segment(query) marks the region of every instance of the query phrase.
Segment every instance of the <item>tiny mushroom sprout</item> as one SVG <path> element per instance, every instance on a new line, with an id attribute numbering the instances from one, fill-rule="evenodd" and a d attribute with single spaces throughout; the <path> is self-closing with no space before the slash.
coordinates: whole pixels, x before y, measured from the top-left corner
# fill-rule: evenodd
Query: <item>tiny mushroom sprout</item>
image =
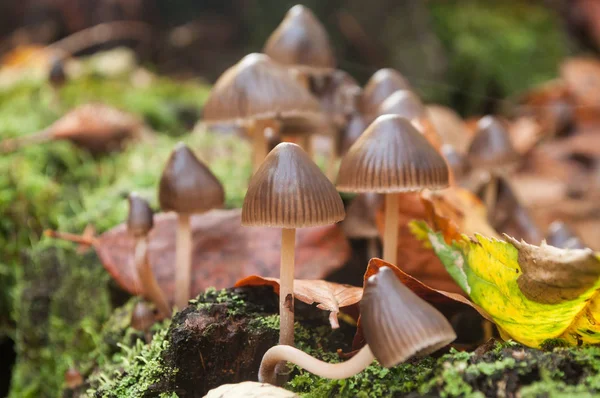
<path id="1" fill-rule="evenodd" d="M 427 140 L 408 120 L 397 115 L 382 115 L 377 118 L 365 131 L 353 145 L 342 159 L 337 181 L 337 187 L 339 191 L 356 193 L 373 192 L 385 194 L 384 261 L 396 264 L 399 215 L 399 194 L 403 192 L 419 191 L 425 189 L 442 189 L 449 185 L 449 170 L 443 158 Z"/>
<path id="2" fill-rule="evenodd" d="M 332 364 L 321 361 L 295 348 L 287 346 L 276 346 L 269 349 L 263 357 L 259 372 L 259 381 L 273 384 L 276 380 L 275 367 L 279 361 L 289 361 L 321 377 L 332 379 L 341 379 L 350 377 L 362 371 L 376 359 L 385 367 L 392 367 L 412 357 L 428 355 L 447 345 L 456 339 L 456 334 L 447 320 L 441 313 L 402 284 L 389 267 L 382 267 L 379 272 L 368 279 L 360 303 L 361 323 L 367 344 L 351 359 L 342 363 Z"/>
<path id="3" fill-rule="evenodd" d="M 171 314 L 171 309 L 154 275 L 148 259 L 148 234 L 154 225 L 153 218 L 154 214 L 147 201 L 135 193 L 131 193 L 128 198 L 129 206 L 129 211 L 127 221 L 127 228 L 129 232 L 136 240 L 134 259 L 136 269 L 142 285 L 143 294 L 154 303 L 156 307 L 163 317 L 169 317 Z"/>
<path id="4" fill-rule="evenodd" d="M 224 72 L 214 85 L 203 109 L 203 118 L 206 123 L 234 123 L 245 128 L 252 141 L 253 153 L 253 171 L 256 171 L 268 152 L 265 130 L 270 129 L 275 130 L 274 136 L 282 135 L 281 128 L 289 124 L 309 130 L 314 130 L 315 126 L 322 122 L 318 101 L 280 65 L 272 61 L 267 55 L 254 53 L 246 56 L 235 65 Z"/>
<path id="5" fill-rule="evenodd" d="M 361 112 L 368 117 L 372 117 L 377 116 L 377 112 L 379 107 L 390 95 L 399 90 L 411 90 L 410 84 L 400 73 L 393 69 L 389 68 L 385 68 L 379 70 L 373 74 L 364 87 L 360 98 L 359 105 Z"/>
<path id="6" fill-rule="evenodd" d="M 499 120 L 492 116 L 485 116 L 478 121 L 477 126 L 477 131 L 470 145 L 468 152 L 468 159 L 473 168 L 485 171 L 489 174 L 489 181 L 484 196 L 488 214 L 492 214 L 494 210 L 497 197 L 498 186 L 498 176 L 504 174 L 505 170 L 515 165 L 519 155 L 514 148 L 510 140 L 508 132 L 503 124 Z"/>
<path id="7" fill-rule="evenodd" d="M 200 161 L 186 145 L 179 143 L 172 152 L 164 169 L 159 183 L 159 202 L 163 211 L 175 211 L 178 215 L 176 244 L 175 305 L 182 310 L 187 304 L 190 296 L 192 244 L 190 224 L 190 218 L 192 214 L 203 213 L 212 209 L 223 207 L 225 194 L 222 185 L 205 164 Z"/>
<path id="8" fill-rule="evenodd" d="M 242 226 L 265 226 L 281 228 L 282 232 L 280 275 L 280 344 L 293 345 L 294 299 L 293 292 L 295 243 L 295 228 L 333 224 L 341 220 L 346 216 L 341 198 L 333 185 L 300 147 L 291 143 L 281 143 L 272 150 L 250 181 L 242 210 Z"/>
<path id="9" fill-rule="evenodd" d="M 316 94 L 320 92 L 327 79 L 335 69 L 336 62 L 328 35 L 325 29 L 309 8 L 300 5 L 296 5 L 289 10 L 281 23 L 267 40 L 263 52 L 277 62 L 290 67 L 293 72 L 305 86 Z"/>

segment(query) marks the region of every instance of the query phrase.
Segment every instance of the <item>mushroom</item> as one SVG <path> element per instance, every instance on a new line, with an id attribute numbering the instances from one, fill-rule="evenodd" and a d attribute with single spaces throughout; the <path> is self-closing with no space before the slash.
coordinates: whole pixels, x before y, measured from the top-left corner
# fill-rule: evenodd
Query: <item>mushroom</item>
<path id="1" fill-rule="evenodd" d="M 154 214 L 147 201 L 135 193 L 131 193 L 128 199 L 129 203 L 129 210 L 127 222 L 127 227 L 128 231 L 136 240 L 134 259 L 139 278 L 142 284 L 142 288 L 144 295 L 154 303 L 162 316 L 167 317 L 171 316 L 171 309 L 154 275 L 148 259 L 148 235 L 150 231 L 154 226 L 153 219 Z"/>
<path id="2" fill-rule="evenodd" d="M 348 239 L 367 239 L 367 253 L 368 259 L 379 257 L 379 233 L 375 219 L 375 214 L 381 203 L 381 195 L 370 192 L 360 194 L 354 198 L 348 207 L 346 217 L 342 224 L 343 231 Z"/>
<path id="3" fill-rule="evenodd" d="M 210 390 L 203 398 L 300 398 L 297 394 L 279 387 L 268 384 L 249 381 L 245 381 L 237 384 L 224 384 L 216 388 Z"/>
<path id="4" fill-rule="evenodd" d="M 221 123 L 234 123 L 245 128 L 252 140 L 253 154 L 253 171 L 257 170 L 267 153 L 267 144 L 264 131 L 268 129 L 276 130 L 275 135 L 282 135 L 279 129 L 291 124 L 297 129 L 314 130 L 315 126 L 322 122 L 318 102 L 303 86 L 292 78 L 285 68 L 275 63 L 265 54 L 251 54 L 246 56 L 238 63 L 224 72 L 214 85 L 203 109 L 204 121 L 210 124 Z"/>
<path id="5" fill-rule="evenodd" d="M 439 105 L 427 105 L 426 110 L 428 117 L 440 138 L 443 144 L 450 144 L 457 149 L 459 153 L 466 153 L 471 139 L 471 135 L 469 129 L 466 124 L 456 112 L 449 108 Z"/>
<path id="6" fill-rule="evenodd" d="M 347 192 L 375 192 L 385 194 L 384 260 L 396 264 L 399 215 L 399 200 L 401 192 L 419 191 L 423 189 L 439 189 L 447 187 L 449 183 L 449 170 L 443 158 L 427 140 L 408 120 L 397 115 L 382 115 L 377 118 L 365 131 L 349 150 L 342 160 L 337 181 L 337 189 Z"/>
<path id="7" fill-rule="evenodd" d="M 393 69 L 389 68 L 385 68 L 379 70 L 373 74 L 364 87 L 359 101 L 359 107 L 361 112 L 368 117 L 372 117 L 376 116 L 379 107 L 385 99 L 398 90 L 411 90 L 410 84 L 400 73 Z"/>
<path id="8" fill-rule="evenodd" d="M 441 313 L 402 284 L 389 267 L 383 267 L 367 280 L 360 306 L 362 328 L 367 344 L 354 356 L 349 360 L 338 364 L 330 364 L 319 360 L 295 348 L 287 346 L 276 346 L 269 349 L 263 357 L 259 372 L 259 381 L 273 384 L 276 380 L 275 367 L 279 361 L 289 361 L 321 377 L 332 379 L 341 379 L 353 376 L 366 368 L 376 359 L 385 367 L 391 367 L 415 356 L 423 356 L 433 353 L 456 339 L 456 335 L 450 324 Z"/>
<path id="9" fill-rule="evenodd" d="M 498 175 L 503 175 L 508 167 L 513 166 L 518 158 L 518 154 L 515 150 L 512 144 L 507 130 L 499 120 L 492 116 L 485 116 L 478 121 L 476 133 L 469 147 L 468 154 L 469 163 L 475 168 L 486 171 L 489 177 L 484 199 L 487 208 L 488 214 L 492 214 L 495 208 L 498 179 Z"/>
<path id="10" fill-rule="evenodd" d="M 378 108 L 378 115 L 391 114 L 395 114 L 403 117 L 411 121 L 417 128 L 429 141 L 438 150 L 441 146 L 441 140 L 431 122 L 429 121 L 426 109 L 418 96 L 410 90 L 398 90 L 385 99 Z"/>
<path id="11" fill-rule="evenodd" d="M 133 329 L 140 331 L 146 332 L 155 322 L 155 318 L 154 313 L 152 309 L 148 304 L 142 301 L 140 301 L 135 304 L 131 316 L 130 324 Z"/>
<path id="12" fill-rule="evenodd" d="M 445 144 L 441 147 L 440 151 L 442 155 L 446 161 L 451 171 L 451 176 L 454 181 L 460 180 L 468 174 L 470 170 L 470 166 L 465 156 L 457 151 L 451 144 Z"/>
<path id="13" fill-rule="evenodd" d="M 341 221 L 345 216 L 344 206 L 338 193 L 333 185 L 300 147 L 291 143 L 281 143 L 272 150 L 251 180 L 244 201 L 242 211 L 242 226 L 265 226 L 281 228 L 280 299 L 280 344 L 294 345 L 293 329 L 294 315 L 293 309 L 294 303 L 293 287 L 294 277 L 295 229 L 299 228 L 331 224 Z"/>
<path id="14" fill-rule="evenodd" d="M 224 191 L 222 186 L 206 165 L 199 160 L 189 148 L 182 143 L 178 143 L 171 154 L 161 176 L 159 188 L 159 203 L 164 212 L 174 211 L 178 214 L 176 255 L 175 290 L 175 305 L 180 309 L 185 307 L 190 297 L 191 258 L 192 254 L 190 222 L 190 215 L 198 213 L 203 213 L 214 208 L 222 207 L 224 203 Z"/>

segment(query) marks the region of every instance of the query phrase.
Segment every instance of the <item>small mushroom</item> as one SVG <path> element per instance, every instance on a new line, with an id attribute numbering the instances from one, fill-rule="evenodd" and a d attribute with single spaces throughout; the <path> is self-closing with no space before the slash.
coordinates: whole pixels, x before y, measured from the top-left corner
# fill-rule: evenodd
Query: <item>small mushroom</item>
<path id="1" fill-rule="evenodd" d="M 576 234 L 562 221 L 553 221 L 548 228 L 548 232 L 546 236 L 546 240 L 547 244 L 558 248 L 569 249 L 583 249 L 587 247 Z"/>
<path id="2" fill-rule="evenodd" d="M 471 139 L 471 134 L 469 129 L 466 124 L 456 112 L 449 108 L 439 105 L 427 105 L 426 110 L 428 117 L 440 138 L 443 144 L 451 144 L 460 153 L 466 153 Z"/>
<path id="3" fill-rule="evenodd" d="M 442 155 L 446 161 L 452 173 L 452 177 L 455 181 L 460 180 L 468 174 L 470 170 L 470 166 L 466 157 L 462 154 L 457 151 L 452 145 L 448 144 L 443 144 L 440 150 Z"/>
<path id="4" fill-rule="evenodd" d="M 136 241 L 134 260 L 135 264 L 142 286 L 142 290 L 145 296 L 153 302 L 163 317 L 169 317 L 171 314 L 171 308 L 155 277 L 149 262 L 148 255 L 148 235 L 154 225 L 153 218 L 154 214 L 147 201 L 135 193 L 131 193 L 128 199 L 129 203 L 129 212 L 127 222 L 127 228 L 129 233 L 135 237 Z"/>
<path id="5" fill-rule="evenodd" d="M 131 327 L 136 330 L 144 332 L 148 331 L 155 322 L 155 318 L 154 313 L 152 309 L 147 303 L 141 301 L 136 303 L 132 312 L 130 323 Z"/>
<path id="6" fill-rule="evenodd" d="M 267 144 L 264 131 L 268 129 L 276 130 L 275 135 L 282 135 L 280 130 L 287 125 L 293 125 L 295 129 L 312 130 L 322 122 L 318 102 L 301 84 L 294 80 L 285 68 L 277 64 L 264 54 L 249 54 L 235 65 L 224 72 L 214 85 L 203 109 L 204 121 L 210 124 L 236 124 L 245 128 L 252 140 L 253 152 L 253 171 L 257 170 L 267 153 Z"/>
<path id="7" fill-rule="evenodd" d="M 367 280 L 360 306 L 362 328 L 367 344 L 351 359 L 342 363 L 332 364 L 321 361 L 295 348 L 281 345 L 270 348 L 263 357 L 259 372 L 259 381 L 273 384 L 276 380 L 275 367 L 279 361 L 289 361 L 321 377 L 332 379 L 341 379 L 350 377 L 360 372 L 370 365 L 375 358 L 385 367 L 392 367 L 412 357 L 429 355 L 456 339 L 456 335 L 450 324 L 440 312 L 418 296 L 400 282 L 389 267 L 383 267 Z"/>
<path id="8" fill-rule="evenodd" d="M 182 309 L 186 306 L 190 296 L 191 260 L 192 255 L 190 221 L 191 214 L 203 213 L 209 210 L 223 206 L 225 197 L 223 187 L 207 166 L 199 160 L 185 144 L 179 143 L 172 152 L 163 171 L 160 181 L 159 190 L 159 203 L 164 212 L 174 211 L 178 214 L 176 256 L 175 295 L 175 304 L 177 308 Z"/>
<path id="9" fill-rule="evenodd" d="M 492 116 L 485 116 L 477 122 L 477 131 L 470 145 L 468 152 L 469 161 L 473 168 L 484 170 L 489 173 L 489 179 L 484 200 L 489 214 L 493 213 L 495 208 L 498 176 L 504 174 L 506 169 L 514 165 L 518 159 L 518 154 L 511 143 L 509 135 L 506 129 L 500 121 Z"/>
<path id="10" fill-rule="evenodd" d="M 379 231 L 376 224 L 375 214 L 381 203 L 381 195 L 374 193 L 363 193 L 355 197 L 347 208 L 345 220 L 342 223 L 343 230 L 347 238 L 352 239 L 367 239 L 367 253 L 368 259 L 379 257 Z"/>
<path id="11" fill-rule="evenodd" d="M 250 381 L 247 381 L 235 384 L 224 384 L 216 388 L 210 390 L 203 398 L 300 398 L 297 394 L 279 387 L 274 386 L 269 384 Z"/>
<path id="12" fill-rule="evenodd" d="M 84 382 L 83 377 L 77 368 L 71 367 L 65 372 L 64 377 L 65 384 L 67 388 L 72 390 L 77 388 L 81 386 Z"/>
<path id="13" fill-rule="evenodd" d="M 400 73 L 393 69 L 389 68 L 385 68 L 379 70 L 373 74 L 364 87 L 359 102 L 360 111 L 365 115 L 369 117 L 377 116 L 377 112 L 379 107 L 390 95 L 399 90 L 411 90 L 410 84 Z"/>
<path id="14" fill-rule="evenodd" d="M 280 344 L 293 345 L 294 300 L 293 292 L 295 251 L 295 229 L 299 228 L 331 224 L 338 222 L 346 216 L 341 198 L 333 185 L 300 147 L 291 143 L 282 143 L 273 149 L 250 181 L 247 193 L 244 200 L 242 211 L 242 226 L 265 226 L 281 228 L 282 234 L 280 277 Z"/>
<path id="15" fill-rule="evenodd" d="M 384 261 L 396 264 L 399 215 L 399 193 L 429 189 L 439 189 L 447 187 L 449 183 L 449 170 L 443 158 L 419 131 L 406 119 L 396 115 L 382 115 L 371 124 L 349 150 L 342 160 L 337 181 L 337 189 L 347 192 L 375 192 L 385 194 Z"/>

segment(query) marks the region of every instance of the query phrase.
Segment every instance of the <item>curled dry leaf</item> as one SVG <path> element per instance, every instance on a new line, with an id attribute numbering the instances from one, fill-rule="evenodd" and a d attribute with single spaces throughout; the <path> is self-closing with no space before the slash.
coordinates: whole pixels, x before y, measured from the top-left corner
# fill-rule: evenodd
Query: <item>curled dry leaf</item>
<path id="1" fill-rule="evenodd" d="M 317 308 L 331 312 L 329 318 L 332 329 L 339 328 L 338 313 L 342 310 L 346 310 L 350 315 L 359 313 L 356 305 L 362 297 L 362 288 L 349 285 L 335 283 L 322 280 L 304 280 L 294 279 L 294 294 L 295 298 L 310 305 L 317 302 Z M 270 278 L 253 275 L 240 280 L 234 285 L 235 287 L 250 286 L 272 286 L 276 294 L 279 294 L 279 278 Z"/>
<path id="2" fill-rule="evenodd" d="M 75 108 L 42 131 L 26 136 L 0 142 L 0 152 L 12 152 L 24 146 L 55 140 L 68 140 L 94 154 L 99 154 L 122 149 L 126 142 L 131 140 L 140 139 L 144 133 L 144 123 L 133 115 L 103 104 L 87 104 Z"/>
<path id="3" fill-rule="evenodd" d="M 233 286 L 238 279 L 253 274 L 261 274 L 267 277 L 278 276 L 280 257 L 280 230 L 264 227 L 241 227 L 241 209 L 232 210 L 215 210 L 191 217 L 192 241 L 192 281 L 191 294 L 196 295 L 208 287 L 223 288 Z M 327 226 L 298 229 L 296 239 L 296 275 L 304 279 L 321 279 L 342 266 L 349 257 L 350 249 L 341 229 L 336 224 Z M 134 251 L 135 239 L 128 234 L 126 226 L 122 224 L 87 242 L 92 244 L 105 268 L 124 289 L 133 294 L 140 294 L 141 288 L 134 264 Z M 148 255 L 151 266 L 159 284 L 166 296 L 172 301 L 174 294 L 175 236 L 177 218 L 175 213 L 163 213 L 155 215 L 155 226 L 149 235 Z M 86 243 L 79 237 L 71 237 L 58 233 L 50 233 L 51 236 L 63 237 L 78 243 Z"/>
<path id="4" fill-rule="evenodd" d="M 364 283 L 366 284 L 367 279 L 378 272 L 381 267 L 389 267 L 403 284 L 413 291 L 417 295 L 429 303 L 441 312 L 447 317 L 449 317 L 470 307 L 474 309 L 486 319 L 491 320 L 491 317 L 481 308 L 463 296 L 459 294 L 431 288 L 422 282 L 408 274 L 399 268 L 380 259 L 375 258 L 370 260 L 364 276 Z M 362 334 L 360 326 L 360 318 L 358 324 L 358 329 L 353 342 L 353 349 L 357 349 L 365 343 Z"/>

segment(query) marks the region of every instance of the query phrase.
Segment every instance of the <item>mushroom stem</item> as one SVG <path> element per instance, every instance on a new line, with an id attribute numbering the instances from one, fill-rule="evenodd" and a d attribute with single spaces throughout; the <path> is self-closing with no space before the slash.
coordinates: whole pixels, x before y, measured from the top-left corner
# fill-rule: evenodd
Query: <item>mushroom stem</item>
<path id="1" fill-rule="evenodd" d="M 268 153 L 268 143 L 265 134 L 265 128 L 267 127 L 265 123 L 258 121 L 254 121 L 250 128 L 250 133 L 252 138 L 253 158 L 252 164 L 253 168 L 253 174 L 256 172 L 264 160 Z"/>
<path id="2" fill-rule="evenodd" d="M 46 142 L 54 139 L 53 131 L 49 128 L 47 128 L 38 132 L 21 137 L 10 139 L 4 140 L 0 142 L 0 153 L 10 153 L 15 151 L 23 147 Z"/>
<path id="3" fill-rule="evenodd" d="M 281 242 L 281 249 L 280 278 L 280 333 L 279 344 L 294 346 L 294 295 L 293 291 L 294 275 L 295 253 L 295 229 L 282 228 Z"/>
<path id="4" fill-rule="evenodd" d="M 487 209 L 488 219 L 492 219 L 492 215 L 495 209 L 497 193 L 498 183 L 498 179 L 495 173 L 490 173 L 490 180 L 487 185 L 485 190 L 485 194 L 484 198 L 486 207 Z"/>
<path id="5" fill-rule="evenodd" d="M 178 220 L 176 236 L 176 260 L 175 283 L 175 305 L 180 310 L 186 307 L 190 296 L 190 286 L 191 264 L 192 251 L 190 221 L 190 215 L 185 213 L 178 213 Z"/>
<path id="6" fill-rule="evenodd" d="M 276 380 L 275 366 L 281 361 L 285 361 L 290 362 L 312 373 L 324 378 L 333 379 L 342 379 L 350 377 L 360 372 L 370 365 L 374 361 L 374 356 L 369 346 L 365 345 L 360 351 L 349 360 L 342 363 L 331 364 L 317 359 L 294 347 L 278 345 L 269 349 L 263 357 L 259 372 L 259 381 L 274 384 Z"/>
<path id="7" fill-rule="evenodd" d="M 399 216 L 399 193 L 387 193 L 385 196 L 385 219 L 384 242 L 383 241 L 384 251 L 383 258 L 385 261 L 395 265 L 397 261 L 398 230 Z"/>
<path id="8" fill-rule="evenodd" d="M 152 301 L 162 316 L 166 318 L 171 317 L 171 309 L 153 274 L 148 258 L 148 238 L 144 236 L 137 239 L 134 257 L 136 268 L 141 281 L 144 295 Z"/>
<path id="9" fill-rule="evenodd" d="M 336 167 L 337 160 L 339 159 L 338 149 L 340 144 L 339 143 L 339 136 L 342 134 L 338 134 L 331 137 L 331 145 L 330 150 L 328 154 L 328 160 L 326 168 L 326 175 L 330 181 L 334 182 L 335 180 L 337 168 Z"/>
<path id="10" fill-rule="evenodd" d="M 367 239 L 367 254 L 369 259 L 379 257 L 378 252 L 378 244 L 377 239 L 376 237 L 372 237 Z"/>

